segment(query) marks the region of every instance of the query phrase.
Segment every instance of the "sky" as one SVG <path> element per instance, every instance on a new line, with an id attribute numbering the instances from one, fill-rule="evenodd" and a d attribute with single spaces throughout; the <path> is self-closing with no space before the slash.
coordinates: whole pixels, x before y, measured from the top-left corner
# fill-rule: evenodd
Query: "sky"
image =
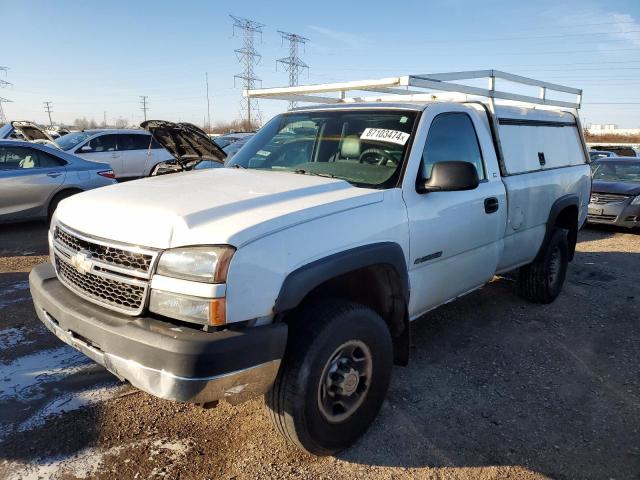
<path id="1" fill-rule="evenodd" d="M 212 123 L 240 118 L 241 87 L 233 78 L 242 69 L 233 50 L 241 46 L 241 38 L 229 15 L 249 18 L 265 25 L 255 45 L 262 58 L 255 70 L 264 87 L 287 86 L 288 74 L 275 60 L 288 56 L 287 45 L 280 40 L 279 30 L 295 33 L 310 39 L 300 54 L 310 68 L 300 76 L 300 83 L 320 83 L 450 71 L 496 69 L 584 89 L 583 123 L 616 123 L 622 128 L 640 128 L 640 0 L 584 0 L 574 1 L 430 0 L 393 2 L 320 0 L 317 4 L 309 1 L 140 1 L 0 0 L 3 46 L 0 50 L 0 66 L 10 67 L 0 78 L 13 84 L 0 89 L 0 95 L 13 101 L 3 104 L 7 118 L 49 123 L 43 102 L 52 101 L 54 122 L 69 123 L 82 116 L 99 122 L 123 117 L 135 125 L 143 120 L 139 96 L 148 95 L 148 118 L 191 122 L 202 125 L 206 118 L 205 75 L 208 71 Z M 263 121 L 288 108 L 285 101 L 260 100 Z"/>

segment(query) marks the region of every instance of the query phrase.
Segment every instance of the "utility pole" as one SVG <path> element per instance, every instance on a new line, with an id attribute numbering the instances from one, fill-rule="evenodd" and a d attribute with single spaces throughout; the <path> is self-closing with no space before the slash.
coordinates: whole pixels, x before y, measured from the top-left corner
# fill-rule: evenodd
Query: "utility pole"
<path id="1" fill-rule="evenodd" d="M 209 91 L 208 76 L 208 72 L 205 72 L 206 89 L 207 111 L 207 133 L 211 133 L 211 119 L 210 104 Z"/>
<path id="2" fill-rule="evenodd" d="M 235 50 L 236 55 L 243 68 L 242 72 L 234 76 L 234 85 L 236 79 L 242 81 L 243 90 L 249 90 L 255 88 L 256 84 L 262 80 L 255 75 L 254 68 L 260 62 L 261 56 L 256 50 L 254 46 L 255 35 L 258 33 L 262 36 L 262 28 L 266 25 L 251 20 L 230 15 L 234 22 L 233 27 L 233 32 L 235 36 L 236 27 L 242 31 L 243 39 L 242 47 Z M 259 110 L 257 100 L 247 97 L 241 101 L 241 118 L 246 121 L 249 129 L 252 129 L 252 109 L 253 111 L 254 123 L 258 126 L 261 122 L 261 114 Z"/>
<path id="3" fill-rule="evenodd" d="M 52 102 L 50 101 L 46 101 L 44 102 L 43 102 L 45 106 L 45 110 L 48 114 L 50 125 L 51 126 L 53 127 L 52 116 L 51 118 L 52 108 Z"/>
<path id="4" fill-rule="evenodd" d="M 143 110 L 144 116 L 144 121 L 148 120 L 147 119 L 147 111 L 149 107 L 147 106 L 147 102 L 148 96 L 140 96 L 141 102 L 140 102 L 142 106 L 141 107 L 142 112 Z"/>
<path id="5" fill-rule="evenodd" d="M 107 125 L 107 118 L 106 111 L 103 111 L 103 126 L 106 127 Z"/>
<path id="6" fill-rule="evenodd" d="M 304 46 L 309 39 L 293 33 L 278 31 L 281 36 L 283 44 L 285 40 L 289 42 L 289 56 L 276 60 L 276 69 L 279 62 L 284 66 L 285 70 L 289 72 L 289 86 L 298 86 L 299 72 L 309 68 L 307 64 L 300 59 L 299 54 L 299 47 L 300 45 Z M 297 106 L 297 102 L 293 101 L 289 101 L 289 109 L 293 109 Z"/>

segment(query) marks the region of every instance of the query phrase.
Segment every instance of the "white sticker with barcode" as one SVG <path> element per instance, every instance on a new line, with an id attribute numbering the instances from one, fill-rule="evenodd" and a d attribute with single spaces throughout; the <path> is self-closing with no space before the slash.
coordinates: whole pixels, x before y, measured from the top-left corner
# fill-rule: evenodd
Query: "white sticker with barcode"
<path id="1" fill-rule="evenodd" d="M 375 140 L 385 142 L 393 143 L 401 145 L 405 145 L 410 136 L 410 134 L 400 131 L 376 128 L 366 128 L 363 132 L 360 137 L 361 140 Z"/>

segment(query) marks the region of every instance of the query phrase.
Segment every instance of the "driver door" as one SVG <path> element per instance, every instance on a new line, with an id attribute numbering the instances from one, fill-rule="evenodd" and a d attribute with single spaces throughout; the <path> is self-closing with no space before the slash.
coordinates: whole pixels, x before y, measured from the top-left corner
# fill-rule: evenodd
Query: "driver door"
<path id="1" fill-rule="evenodd" d="M 497 163 L 489 131 L 478 113 L 463 106 L 437 105 L 427 107 L 423 115 L 420 131 L 411 156 L 412 169 L 406 171 L 403 190 L 409 218 L 410 246 L 409 270 L 411 285 L 410 313 L 413 318 L 443 303 L 469 291 L 489 281 L 496 270 L 502 245 L 506 215 L 506 193 L 497 168 Z M 416 183 L 429 179 L 434 163 L 452 160 L 472 162 L 476 167 L 480 182 L 474 190 L 418 193 Z"/>

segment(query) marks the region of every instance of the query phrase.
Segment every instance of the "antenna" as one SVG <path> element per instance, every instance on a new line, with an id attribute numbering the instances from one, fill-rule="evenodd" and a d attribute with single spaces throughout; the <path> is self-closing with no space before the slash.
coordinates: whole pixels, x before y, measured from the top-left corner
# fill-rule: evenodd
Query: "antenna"
<path id="1" fill-rule="evenodd" d="M 47 113 L 49 118 L 50 126 L 53 126 L 52 117 L 51 118 L 52 108 L 52 102 L 50 101 L 46 101 L 44 102 L 43 102 L 45 106 L 45 110 Z"/>
<path id="2" fill-rule="evenodd" d="M 300 58 L 298 54 L 300 45 L 304 46 L 309 39 L 293 33 L 278 31 L 281 36 L 283 44 L 285 40 L 289 42 L 289 56 L 276 60 L 276 69 L 279 62 L 284 65 L 285 70 L 289 72 L 289 86 L 291 87 L 298 86 L 299 73 L 305 69 L 309 69 L 308 65 Z M 289 109 L 293 109 L 297 106 L 297 102 L 293 100 L 289 102 Z"/>
<path id="3" fill-rule="evenodd" d="M 262 29 L 265 25 L 248 19 L 229 15 L 234 22 L 233 27 L 233 32 L 235 36 L 236 27 L 242 31 L 243 39 L 242 47 L 235 50 L 236 55 L 243 68 L 243 72 L 238 74 L 234 75 L 234 85 L 236 79 L 241 80 L 244 90 L 250 90 L 254 88 L 257 82 L 261 83 L 261 79 L 256 76 L 254 72 L 255 66 L 261 61 L 261 56 L 256 50 L 254 46 L 255 33 L 259 33 L 262 39 Z M 241 118 L 246 121 L 249 129 L 252 129 L 252 114 L 254 119 L 253 123 L 259 125 L 261 122 L 261 114 L 259 110 L 257 100 L 247 97 L 241 100 Z"/>
<path id="4" fill-rule="evenodd" d="M 148 120 L 147 119 L 147 111 L 149 108 L 147 104 L 147 102 L 148 96 L 140 96 L 141 102 L 140 102 L 142 106 L 141 107 L 142 112 L 143 110 L 144 117 L 144 121 Z"/>

